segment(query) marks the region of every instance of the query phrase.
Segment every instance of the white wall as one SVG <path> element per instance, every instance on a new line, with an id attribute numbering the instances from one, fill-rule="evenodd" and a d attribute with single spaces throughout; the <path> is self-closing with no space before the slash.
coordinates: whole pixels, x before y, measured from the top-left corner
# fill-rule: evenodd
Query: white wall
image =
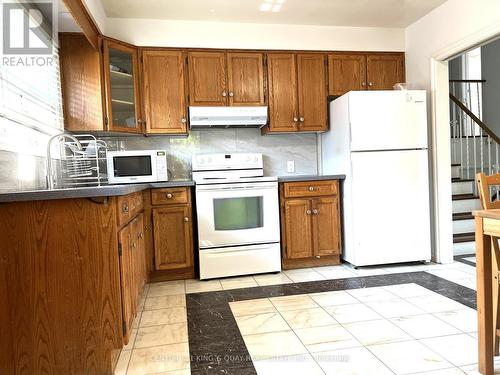
<path id="1" fill-rule="evenodd" d="M 481 48 L 481 58 L 482 76 L 486 81 L 483 85 L 483 121 L 494 131 L 496 135 L 500 135 L 500 108 L 499 104 L 500 82 L 500 39 L 499 39 Z"/>
<path id="2" fill-rule="evenodd" d="M 106 34 L 106 25 L 108 19 L 102 4 L 101 0 L 83 0 L 83 2 L 88 11 L 91 15 L 94 21 L 102 34 Z"/>
<path id="3" fill-rule="evenodd" d="M 435 243 L 439 261 L 446 262 L 452 260 L 452 225 L 451 216 L 452 212 L 451 195 L 449 112 L 449 104 L 447 88 L 448 71 L 446 63 L 441 61 L 451 57 L 482 42 L 500 32 L 500 0 L 449 0 L 410 26 L 406 30 L 406 73 L 407 81 L 417 88 L 428 90 L 431 98 L 429 109 L 429 120 L 433 160 L 432 168 L 433 172 L 434 216 Z"/>
<path id="4" fill-rule="evenodd" d="M 136 19 L 108 18 L 106 24 L 106 35 L 137 45 L 142 46 L 195 47 L 216 48 L 280 49 L 322 50 L 404 51 L 405 47 L 405 40 L 404 29 L 394 28 L 338 27 L 316 26 L 286 25 L 210 22 L 158 20 L 154 19 Z"/>

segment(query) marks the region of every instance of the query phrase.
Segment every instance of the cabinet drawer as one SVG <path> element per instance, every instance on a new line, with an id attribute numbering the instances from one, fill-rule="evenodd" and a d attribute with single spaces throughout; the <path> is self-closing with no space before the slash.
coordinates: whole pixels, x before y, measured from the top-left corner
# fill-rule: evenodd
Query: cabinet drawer
<path id="1" fill-rule="evenodd" d="M 129 195 L 125 195 L 123 196 L 119 196 L 117 200 L 117 215 L 118 225 L 121 226 L 129 221 L 129 220 L 131 216 L 130 207 L 130 203 L 129 201 L 130 197 Z"/>
<path id="2" fill-rule="evenodd" d="M 125 224 L 138 213 L 143 210 L 143 198 L 141 192 L 134 193 L 118 197 L 117 202 L 117 215 L 118 225 L 121 226 Z"/>
<path id="3" fill-rule="evenodd" d="M 152 205 L 163 205 L 186 204 L 189 202 L 189 188 L 183 187 L 178 188 L 172 188 L 152 189 L 151 193 Z"/>
<path id="4" fill-rule="evenodd" d="M 334 180 L 325 180 L 323 181 L 312 181 L 294 182 L 284 183 L 284 194 L 286 198 L 302 197 L 319 196 L 338 195 L 338 181 Z"/>

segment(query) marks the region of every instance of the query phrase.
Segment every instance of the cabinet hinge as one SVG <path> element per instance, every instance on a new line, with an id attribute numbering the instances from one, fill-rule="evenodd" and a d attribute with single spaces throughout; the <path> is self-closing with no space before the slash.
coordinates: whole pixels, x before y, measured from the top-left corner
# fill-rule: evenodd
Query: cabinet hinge
<path id="1" fill-rule="evenodd" d="M 122 321 L 122 330 L 124 337 L 126 334 L 127 330 L 127 326 L 125 321 Z"/>
<path id="2" fill-rule="evenodd" d="M 104 120 L 106 127 L 108 124 L 108 118 L 109 117 L 105 116 Z"/>
<path id="3" fill-rule="evenodd" d="M 118 254 L 121 258 L 123 252 L 122 245 L 120 242 L 118 245 Z"/>
<path id="4" fill-rule="evenodd" d="M 186 55 L 185 60 L 185 64 L 188 65 L 188 58 Z"/>
<path id="5" fill-rule="evenodd" d="M 100 47 L 101 53 L 104 53 L 104 44 L 102 43 Z"/>

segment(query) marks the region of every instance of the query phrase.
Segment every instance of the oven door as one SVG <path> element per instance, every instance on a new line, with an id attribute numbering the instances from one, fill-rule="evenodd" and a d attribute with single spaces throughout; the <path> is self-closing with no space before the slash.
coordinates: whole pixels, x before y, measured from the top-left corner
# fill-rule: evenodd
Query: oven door
<path id="1" fill-rule="evenodd" d="M 117 183 L 129 183 L 152 182 L 158 181 L 156 159 L 156 151 L 122 151 L 120 152 L 107 152 L 107 159 L 108 182 L 112 184 Z"/>
<path id="2" fill-rule="evenodd" d="M 279 213 L 279 207 L 277 182 L 253 182 L 245 183 L 202 185 L 196 186 L 196 200 L 200 248 L 203 249 L 227 246 L 280 242 Z"/>

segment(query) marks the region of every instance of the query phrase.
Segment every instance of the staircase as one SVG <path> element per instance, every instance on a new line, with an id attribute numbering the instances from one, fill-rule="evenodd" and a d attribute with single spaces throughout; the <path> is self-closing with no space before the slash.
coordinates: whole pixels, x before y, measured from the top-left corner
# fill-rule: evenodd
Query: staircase
<path id="1" fill-rule="evenodd" d="M 475 253 L 475 247 L 474 234 L 475 226 L 472 211 L 480 208 L 480 202 L 478 198 L 475 194 L 475 179 L 461 178 L 461 172 L 462 166 L 459 164 L 452 164 L 451 168 L 452 172 L 452 196 L 453 218 L 453 243 L 454 255 L 470 254 Z"/>
<path id="2" fill-rule="evenodd" d="M 482 208 L 477 193 L 477 187 L 475 183 L 475 173 L 483 172 L 490 175 L 499 172 L 499 148 L 500 140 L 481 119 L 481 104 L 475 100 L 480 97 L 481 87 L 485 80 L 450 80 L 451 148 L 451 160 L 453 223 L 453 243 L 454 255 L 469 254 L 475 253 L 475 226 L 471 211 Z"/>

